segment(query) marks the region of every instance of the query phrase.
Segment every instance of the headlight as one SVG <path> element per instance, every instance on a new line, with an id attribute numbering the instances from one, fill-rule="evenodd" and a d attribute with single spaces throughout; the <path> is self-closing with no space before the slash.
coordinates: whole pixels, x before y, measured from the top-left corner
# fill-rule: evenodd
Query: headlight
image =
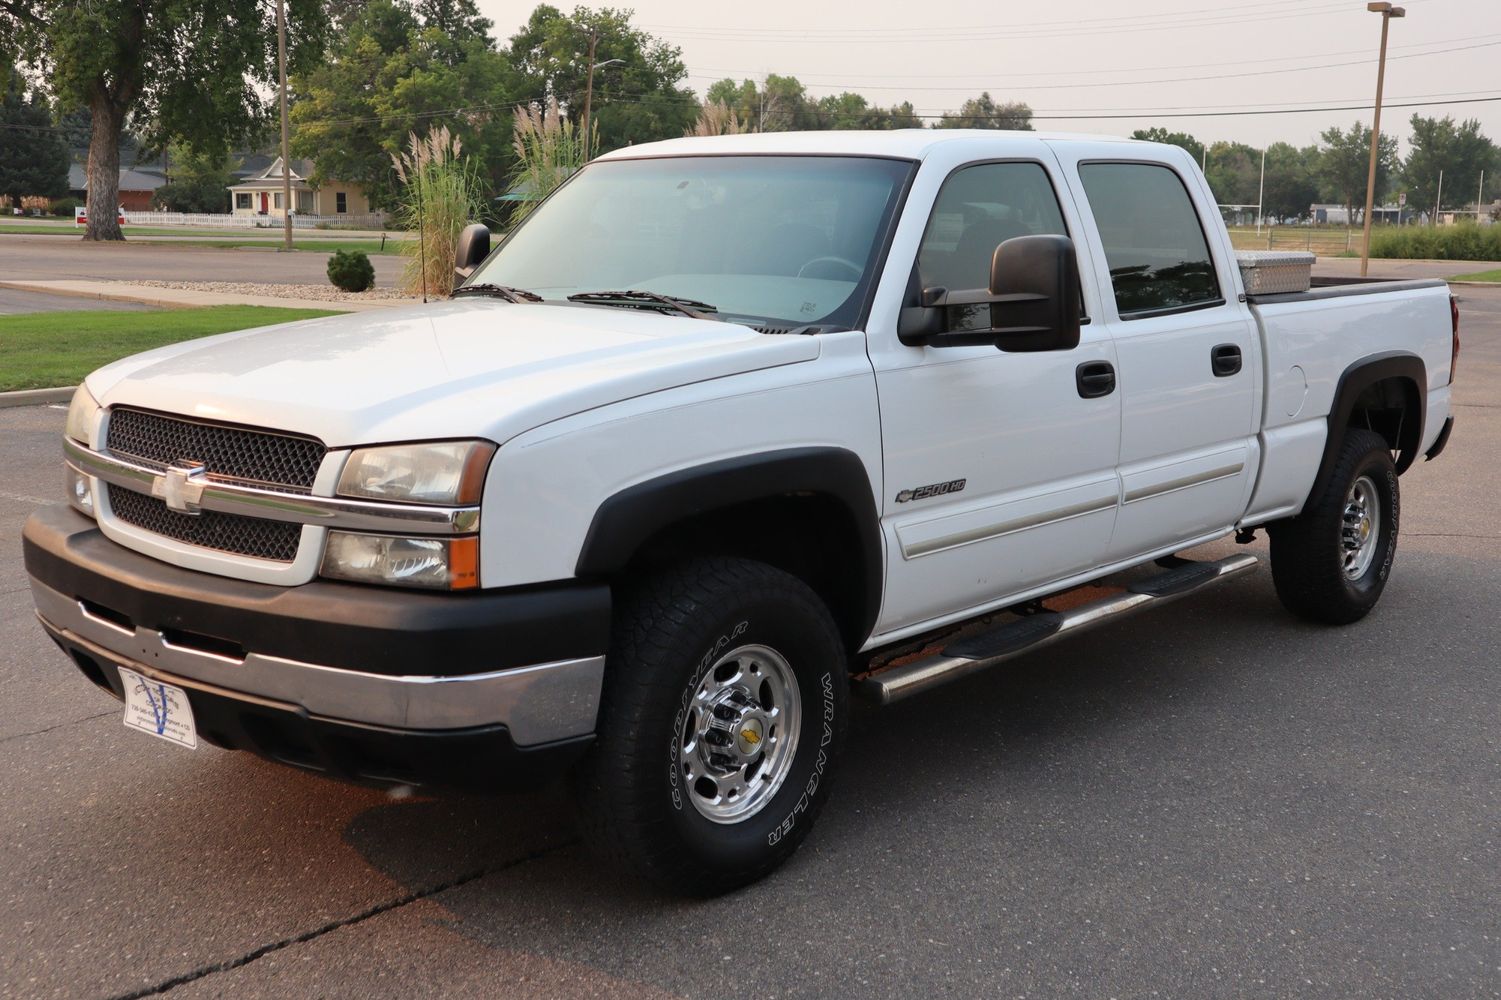
<path id="1" fill-rule="evenodd" d="M 87 446 L 92 446 L 92 436 L 100 406 L 85 385 L 80 384 L 73 395 L 66 418 L 65 429 L 66 436 Z"/>
<path id="2" fill-rule="evenodd" d="M 338 531 L 330 531 L 321 571 L 322 576 L 361 582 L 448 590 L 471 589 L 478 586 L 478 537 L 472 536 L 451 539 L 360 534 Z"/>
<path id="3" fill-rule="evenodd" d="M 496 446 L 483 441 L 454 441 L 357 449 L 349 456 L 339 480 L 336 493 L 344 496 L 457 506 L 479 504 L 485 473 Z"/>

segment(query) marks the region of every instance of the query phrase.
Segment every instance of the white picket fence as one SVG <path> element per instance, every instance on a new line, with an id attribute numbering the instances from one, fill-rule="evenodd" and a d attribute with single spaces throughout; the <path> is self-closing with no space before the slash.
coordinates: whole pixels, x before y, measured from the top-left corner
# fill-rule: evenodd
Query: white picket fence
<path id="1" fill-rule="evenodd" d="M 224 214 L 202 214 L 150 211 L 125 211 L 124 216 L 126 224 L 207 228 L 282 229 L 284 223 L 280 217 Z M 329 217 L 306 215 L 293 215 L 293 229 L 315 229 L 321 224 L 336 225 L 342 228 L 382 229 L 386 226 L 385 218 L 378 214 L 362 215 L 341 215 Z"/>

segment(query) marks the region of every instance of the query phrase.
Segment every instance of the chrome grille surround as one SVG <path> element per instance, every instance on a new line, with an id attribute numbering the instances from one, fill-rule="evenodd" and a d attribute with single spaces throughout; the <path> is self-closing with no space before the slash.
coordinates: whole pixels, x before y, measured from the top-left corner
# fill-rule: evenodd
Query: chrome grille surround
<path id="1" fill-rule="evenodd" d="M 206 510 L 196 515 L 181 514 L 169 509 L 163 501 L 124 487 L 108 484 L 107 493 L 110 511 L 118 520 L 146 531 L 192 545 L 260 559 L 289 563 L 297 557 L 302 531 L 298 524 Z"/>
<path id="2" fill-rule="evenodd" d="M 209 477 L 215 480 L 246 483 L 281 492 L 309 494 L 327 449 L 317 438 L 191 420 L 128 407 L 118 407 L 111 409 L 106 432 L 105 451 L 161 470 L 183 462 L 202 462 Z"/>

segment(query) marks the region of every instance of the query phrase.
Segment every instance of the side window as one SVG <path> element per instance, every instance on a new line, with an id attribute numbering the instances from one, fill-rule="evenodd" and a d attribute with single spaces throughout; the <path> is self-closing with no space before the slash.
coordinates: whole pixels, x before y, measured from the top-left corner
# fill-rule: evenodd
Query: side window
<path id="1" fill-rule="evenodd" d="M 1222 299 L 1206 238 L 1187 191 L 1178 175 L 1167 166 L 1131 163 L 1085 163 L 1078 170 L 1102 240 L 1118 310 L 1122 316 L 1219 303 Z"/>
<path id="2" fill-rule="evenodd" d="M 952 290 L 985 288 L 989 286 L 991 260 L 997 245 L 1011 238 L 1030 235 L 1068 235 L 1054 190 L 1043 167 L 1038 163 L 1016 162 L 979 164 L 958 169 L 946 179 L 934 206 L 918 255 L 919 274 L 923 287 L 943 287 Z"/>

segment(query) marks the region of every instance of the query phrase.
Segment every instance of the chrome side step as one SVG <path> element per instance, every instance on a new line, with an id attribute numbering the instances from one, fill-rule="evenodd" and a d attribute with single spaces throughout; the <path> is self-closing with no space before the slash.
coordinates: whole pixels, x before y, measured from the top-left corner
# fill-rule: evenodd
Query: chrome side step
<path id="1" fill-rule="evenodd" d="M 1037 649 L 1061 638 L 1148 608 L 1159 606 L 1254 568 L 1259 561 L 1255 555 L 1241 554 L 1216 561 L 1182 563 L 1161 573 L 1132 582 L 1120 593 L 1063 611 L 1043 611 L 952 642 L 935 655 L 879 669 L 855 681 L 853 689 L 858 696 L 879 704 L 890 704 L 914 694 L 976 672 Z"/>

